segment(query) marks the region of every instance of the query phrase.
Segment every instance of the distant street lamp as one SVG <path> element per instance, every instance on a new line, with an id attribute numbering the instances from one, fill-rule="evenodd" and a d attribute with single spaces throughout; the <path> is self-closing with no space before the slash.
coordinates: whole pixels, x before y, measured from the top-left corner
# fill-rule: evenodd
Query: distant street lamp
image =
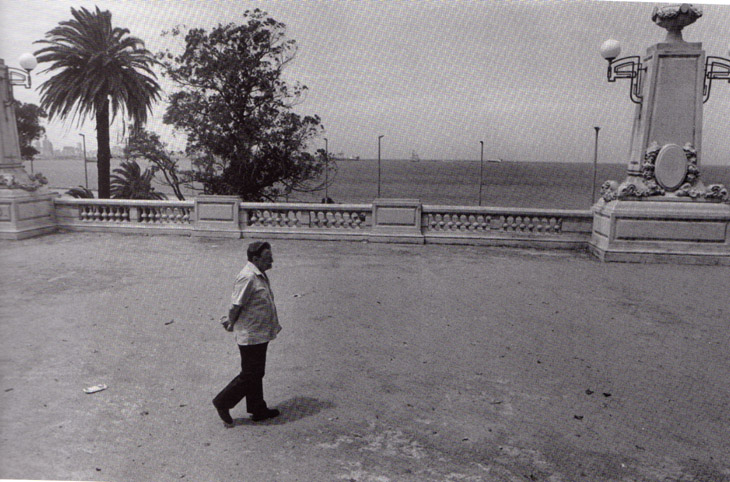
<path id="1" fill-rule="evenodd" d="M 324 137 L 325 145 L 325 203 L 328 203 L 329 198 L 328 195 L 328 151 L 328 139 Z"/>
<path id="2" fill-rule="evenodd" d="M 591 204 L 593 204 L 595 200 L 596 179 L 597 167 L 598 140 L 598 138 L 600 127 L 594 127 L 595 131 L 594 155 L 593 166 L 593 178 L 592 185 Z"/>
<path id="3" fill-rule="evenodd" d="M 381 194 L 381 139 L 385 136 L 383 135 L 379 135 L 378 138 L 378 196 L 376 197 L 380 198 Z"/>
<path id="4" fill-rule="evenodd" d="M 88 177 L 87 168 L 86 151 L 85 136 L 82 132 L 78 135 L 82 137 L 83 145 L 83 159 L 84 163 L 85 179 L 85 186 L 87 190 L 88 188 Z"/>
<path id="5" fill-rule="evenodd" d="M 483 173 L 484 155 L 483 157 L 484 149 L 484 141 L 479 141 L 481 146 L 480 161 L 479 189 L 479 206 L 483 205 L 482 204 L 482 193 L 483 177 Z M 499 159 L 488 159 L 487 162 L 492 163 L 499 163 L 502 161 Z"/>
<path id="6" fill-rule="evenodd" d="M 479 206 L 483 205 L 482 204 L 482 195 L 483 173 L 483 162 L 484 142 L 480 140 L 481 149 L 480 160 L 480 164 L 479 187 Z"/>

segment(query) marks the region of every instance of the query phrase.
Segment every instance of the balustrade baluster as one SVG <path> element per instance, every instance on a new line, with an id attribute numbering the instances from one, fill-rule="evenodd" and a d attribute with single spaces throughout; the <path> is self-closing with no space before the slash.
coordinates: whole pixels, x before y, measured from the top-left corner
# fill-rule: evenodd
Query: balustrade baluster
<path id="1" fill-rule="evenodd" d="M 477 226 L 476 225 L 476 218 L 477 217 L 472 214 L 471 213 L 468 217 L 468 231 L 472 231 L 476 230 Z"/>

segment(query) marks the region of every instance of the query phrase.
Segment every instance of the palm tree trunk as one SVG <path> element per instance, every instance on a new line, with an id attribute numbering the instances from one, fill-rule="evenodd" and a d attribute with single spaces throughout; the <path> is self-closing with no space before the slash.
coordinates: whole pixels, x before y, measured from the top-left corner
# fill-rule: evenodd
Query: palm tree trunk
<path id="1" fill-rule="evenodd" d="M 96 109 L 97 150 L 98 188 L 98 198 L 110 198 L 110 163 L 111 155 L 110 151 L 109 122 L 109 102 L 108 99 L 104 101 L 103 107 Z"/>

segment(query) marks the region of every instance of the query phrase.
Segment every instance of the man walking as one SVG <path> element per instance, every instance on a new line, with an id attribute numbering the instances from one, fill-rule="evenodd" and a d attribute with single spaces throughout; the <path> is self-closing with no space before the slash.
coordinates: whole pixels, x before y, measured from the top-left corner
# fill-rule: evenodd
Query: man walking
<path id="1" fill-rule="evenodd" d="M 263 378 L 265 373 L 266 353 L 269 341 L 273 340 L 281 330 L 278 320 L 273 294 L 265 272 L 272 267 L 273 259 L 270 243 L 257 241 L 251 243 L 247 249 L 248 262 L 237 276 L 234 286 L 228 318 L 222 322 L 225 329 L 234 332 L 241 356 L 241 372 L 214 398 L 213 403 L 220 417 L 228 427 L 234 424 L 229 411 L 245 397 L 248 413 L 252 414 L 252 421 L 259 421 L 278 416 L 280 412 L 275 409 L 268 409 L 263 396 Z"/>

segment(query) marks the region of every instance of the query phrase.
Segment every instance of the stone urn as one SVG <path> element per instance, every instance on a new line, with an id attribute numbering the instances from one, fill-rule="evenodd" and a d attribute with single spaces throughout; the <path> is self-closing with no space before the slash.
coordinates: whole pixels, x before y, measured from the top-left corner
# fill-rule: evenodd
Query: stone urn
<path id="1" fill-rule="evenodd" d="M 702 16 L 702 10 L 698 7 L 688 4 L 675 4 L 677 5 L 658 6 L 654 7 L 652 14 L 652 20 L 659 26 L 667 30 L 667 35 L 664 42 L 683 42 L 682 31 L 683 28 L 695 22 L 698 18 Z"/>

